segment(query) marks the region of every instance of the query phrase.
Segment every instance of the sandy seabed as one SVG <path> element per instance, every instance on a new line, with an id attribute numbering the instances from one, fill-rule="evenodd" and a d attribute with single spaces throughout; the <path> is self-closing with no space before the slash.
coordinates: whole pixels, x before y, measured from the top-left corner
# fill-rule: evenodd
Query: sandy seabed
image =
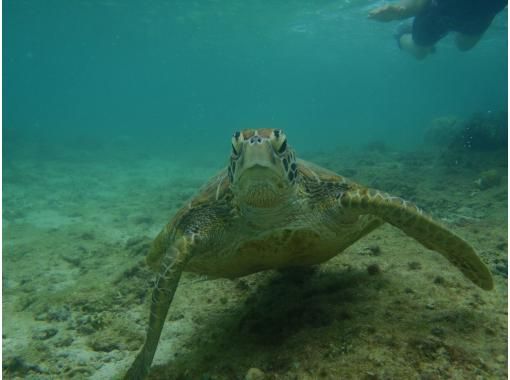
<path id="1" fill-rule="evenodd" d="M 169 313 L 149 379 L 158 379 L 434 379 L 504 379 L 507 375 L 507 167 L 491 157 L 480 156 L 473 165 L 461 166 L 432 152 L 357 151 L 308 154 L 304 157 L 356 181 L 411 200 L 470 242 L 492 271 L 496 288 L 488 293 L 474 286 L 440 255 L 428 250 L 391 226 L 384 226 L 325 264 L 300 273 L 267 271 L 235 280 L 208 280 L 193 274 L 184 275 Z M 135 159 L 79 159 L 71 154 L 66 158 L 37 160 L 20 158 L 4 161 L 3 269 L 3 376 L 7 379 L 105 379 L 121 377 L 143 342 L 154 275 L 144 264 L 144 257 L 152 239 L 172 216 L 225 161 L 209 167 L 145 156 Z M 481 189 L 479 185 L 480 173 L 492 169 L 502 174 L 501 182 Z"/>

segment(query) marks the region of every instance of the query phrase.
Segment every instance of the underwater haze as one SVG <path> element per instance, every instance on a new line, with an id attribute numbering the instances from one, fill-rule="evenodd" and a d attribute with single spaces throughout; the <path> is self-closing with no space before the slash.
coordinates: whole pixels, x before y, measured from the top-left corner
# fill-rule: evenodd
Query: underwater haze
<path id="1" fill-rule="evenodd" d="M 478 47 L 467 53 L 457 52 L 450 36 L 439 43 L 437 54 L 420 63 L 400 52 L 393 35 L 397 23 L 380 24 L 367 19 L 367 12 L 378 3 L 370 1 L 66 1 L 4 1 L 4 125 L 7 153 L 11 136 L 44 140 L 57 145 L 72 137 L 107 144 L 112 138 L 123 136 L 148 143 L 144 149 L 159 148 L 185 155 L 195 154 L 197 146 L 220 154 L 228 148 L 231 132 L 247 126 L 277 126 L 286 129 L 294 146 L 300 150 L 330 149 L 340 146 L 358 145 L 373 140 L 384 140 L 389 144 L 406 148 L 420 143 L 423 131 L 432 118 L 445 114 L 467 116 L 474 112 L 505 110 L 507 105 L 507 10 L 498 15 Z"/>
<path id="2" fill-rule="evenodd" d="M 440 41 L 434 54 L 419 62 L 398 48 L 394 35 L 399 22 L 381 23 L 367 19 L 369 11 L 387 2 L 362 0 L 150 0 L 3 0 L 3 54 L 2 373 L 4 379 L 120 379 L 131 369 L 130 379 L 152 379 L 253 380 L 508 379 L 508 76 L 508 10 L 500 12 L 474 50 L 459 53 L 451 34 Z M 250 148 L 232 133 L 247 128 L 256 128 L 271 160 Z M 172 261 L 173 251 L 188 249 L 193 259 L 181 269 L 181 260 Z M 191 238 L 174 246 L 180 233 Z M 167 317 L 164 302 L 171 303 Z"/>

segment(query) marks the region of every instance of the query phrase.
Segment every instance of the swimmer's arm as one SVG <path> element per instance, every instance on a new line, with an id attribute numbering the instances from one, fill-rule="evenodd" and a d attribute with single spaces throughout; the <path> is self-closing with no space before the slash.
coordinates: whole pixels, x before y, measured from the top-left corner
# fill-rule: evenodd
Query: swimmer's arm
<path id="1" fill-rule="evenodd" d="M 403 0 L 398 3 L 388 4 L 370 11 L 368 17 L 375 20 L 385 22 L 396 20 L 401 20 L 416 16 L 418 14 L 426 7 L 430 0 Z"/>

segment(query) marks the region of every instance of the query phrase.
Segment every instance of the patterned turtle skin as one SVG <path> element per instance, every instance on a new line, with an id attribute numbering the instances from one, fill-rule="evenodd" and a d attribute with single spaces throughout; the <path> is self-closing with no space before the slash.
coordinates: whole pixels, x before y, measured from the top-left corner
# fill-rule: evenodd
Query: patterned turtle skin
<path id="1" fill-rule="evenodd" d="M 393 225 L 428 248 L 441 254 L 470 280 L 482 289 L 489 290 L 493 288 L 492 276 L 470 245 L 458 236 L 441 225 L 414 205 L 400 198 L 375 190 L 366 188 L 330 171 L 308 162 L 296 158 L 282 129 L 249 129 L 234 133 L 229 166 L 212 179 L 188 204 L 181 208 L 155 239 L 147 257 L 148 265 L 158 273 L 152 297 L 149 322 L 145 342 L 124 379 L 143 379 L 148 374 L 168 311 L 183 271 L 194 272 L 214 277 L 235 278 L 265 270 L 318 264 L 327 261 L 364 236 L 385 223 Z"/>

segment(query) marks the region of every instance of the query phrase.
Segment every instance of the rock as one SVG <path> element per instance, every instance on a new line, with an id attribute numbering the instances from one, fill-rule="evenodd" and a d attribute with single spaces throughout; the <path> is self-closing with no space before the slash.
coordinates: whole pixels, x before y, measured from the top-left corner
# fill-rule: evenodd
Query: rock
<path id="1" fill-rule="evenodd" d="M 475 183 L 480 189 L 481 190 L 485 190 L 499 185 L 500 184 L 502 179 L 500 174 L 499 173 L 496 169 L 490 169 L 492 170 L 488 170 L 481 173 L 479 178 L 475 181 Z"/>
<path id="2" fill-rule="evenodd" d="M 507 148 L 508 134 L 508 129 L 507 124 L 508 116 L 506 112 L 484 112 L 472 115 L 470 118 L 463 123 L 462 136 L 464 148 L 474 151 L 486 152 L 489 151 L 494 151 Z"/>
<path id="3" fill-rule="evenodd" d="M 45 321 L 52 322 L 54 321 L 61 322 L 69 320 L 71 313 L 68 306 L 58 307 L 46 308 L 41 312 L 35 315 L 34 319 L 38 321 Z"/>
<path id="4" fill-rule="evenodd" d="M 499 242 L 496 246 L 497 249 L 503 251 L 504 249 L 505 251 L 507 247 L 507 243 L 506 241 L 503 241 Z"/>
<path id="5" fill-rule="evenodd" d="M 109 316 L 105 313 L 96 313 L 94 314 L 78 316 L 71 324 L 71 329 L 75 329 L 81 334 L 88 335 L 92 334 L 97 331 L 104 329 L 109 322 Z"/>
<path id="6" fill-rule="evenodd" d="M 56 328 L 43 328 L 41 329 L 36 330 L 32 337 L 32 339 L 39 340 L 46 340 L 54 336 L 59 332 Z"/>
<path id="7" fill-rule="evenodd" d="M 80 366 L 78 367 L 72 368 L 67 372 L 66 373 L 66 377 L 69 378 L 88 378 L 92 375 L 93 371 L 89 368 Z"/>
<path id="8" fill-rule="evenodd" d="M 368 248 L 372 255 L 377 256 L 381 255 L 381 248 L 376 244 L 371 244 Z"/>
<path id="9" fill-rule="evenodd" d="M 496 357 L 496 361 L 499 363 L 506 363 L 507 361 L 506 357 L 504 357 L 506 356 L 501 354 Z"/>
<path id="10" fill-rule="evenodd" d="M 437 337 L 441 338 L 445 336 L 445 334 L 446 334 L 444 329 L 440 327 L 435 327 L 431 329 L 431 334 Z"/>
<path id="11" fill-rule="evenodd" d="M 59 322 L 66 321 L 70 318 L 71 314 L 69 307 L 64 305 L 64 306 L 60 307 L 50 308 L 50 309 L 47 313 L 47 320 L 50 321 L 57 321 Z"/>
<path id="12" fill-rule="evenodd" d="M 5 377 L 8 374 L 16 374 L 20 376 L 23 376 L 27 374 L 31 371 L 35 372 L 40 373 L 44 372 L 39 366 L 31 364 L 26 363 L 24 359 L 18 356 L 12 356 L 14 357 L 4 358 L 2 364 Z"/>
<path id="13" fill-rule="evenodd" d="M 64 256 L 63 254 L 62 259 L 73 266 L 78 267 L 82 266 L 81 265 L 81 259 L 77 257 L 68 256 Z"/>
<path id="14" fill-rule="evenodd" d="M 235 287 L 236 289 L 244 292 L 250 290 L 250 286 L 249 285 L 246 281 L 247 280 L 239 279 L 237 281 L 236 279 Z"/>
<path id="15" fill-rule="evenodd" d="M 265 373 L 261 370 L 257 368 L 250 368 L 247 372 L 245 376 L 245 380 L 262 380 L 266 379 L 266 377 Z"/>
<path id="16" fill-rule="evenodd" d="M 491 336 L 495 336 L 497 335 L 496 330 L 489 326 L 487 327 L 486 327 L 484 331 L 485 331 L 486 334 Z"/>
<path id="17" fill-rule="evenodd" d="M 59 339 L 55 342 L 55 346 L 58 347 L 70 347 L 74 340 L 74 338 L 70 336 L 66 336 Z"/>
<path id="18" fill-rule="evenodd" d="M 371 264 L 367 267 L 367 271 L 369 275 L 376 275 L 380 273 L 381 271 L 380 266 L 377 264 Z"/>
<path id="19" fill-rule="evenodd" d="M 361 255 L 373 256 L 377 256 L 381 255 L 381 250 L 378 244 L 371 244 L 370 246 L 363 248 L 360 252 Z"/>
<path id="20" fill-rule="evenodd" d="M 100 339 L 99 337 L 95 337 L 97 338 L 91 340 L 88 344 L 94 351 L 99 352 L 110 352 L 114 350 L 119 349 L 119 347 L 118 343 L 107 339 L 108 340 Z"/>
<path id="21" fill-rule="evenodd" d="M 85 232 L 79 237 L 83 240 L 94 240 L 95 238 L 95 236 L 93 232 Z"/>

